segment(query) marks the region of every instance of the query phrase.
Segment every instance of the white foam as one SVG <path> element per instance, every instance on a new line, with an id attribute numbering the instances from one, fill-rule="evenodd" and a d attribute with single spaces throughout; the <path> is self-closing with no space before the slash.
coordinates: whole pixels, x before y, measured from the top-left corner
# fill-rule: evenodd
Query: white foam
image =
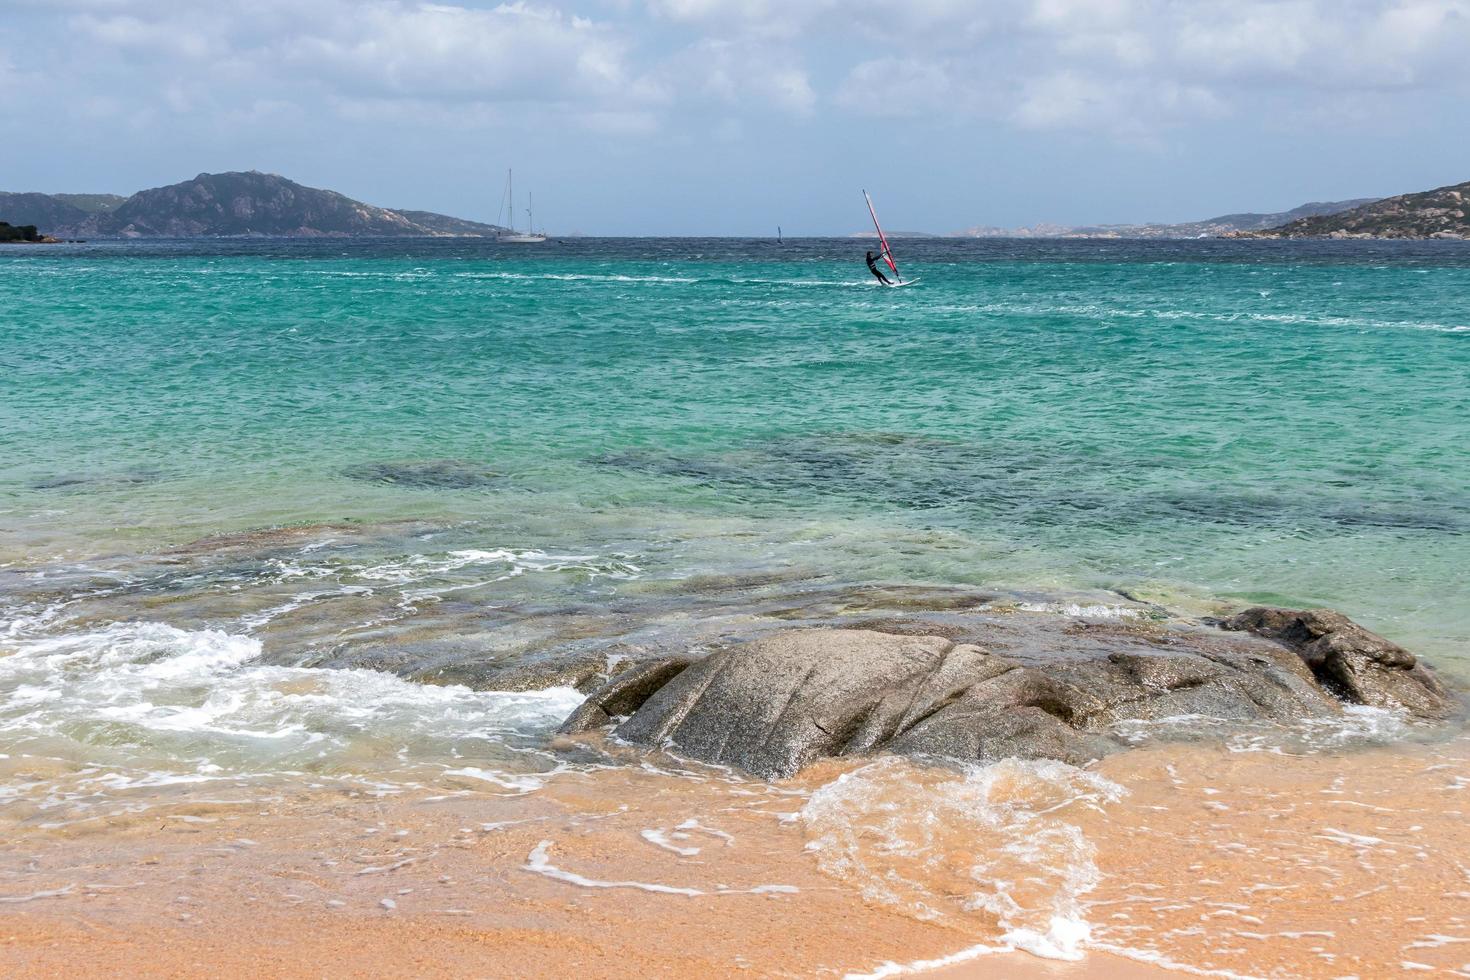
<path id="1" fill-rule="evenodd" d="M 869 973 L 851 972 L 845 975 L 844 980 L 880 980 L 884 978 L 906 974 L 927 972 L 967 962 L 988 955 L 1013 951 L 1008 946 L 991 946 L 982 944 L 970 947 L 948 956 L 900 964 L 894 961 L 888 961 Z"/>
<path id="2" fill-rule="evenodd" d="M 799 889 L 794 886 L 779 884 L 764 884 L 745 889 L 720 888 L 712 892 L 694 888 L 629 880 L 605 880 L 590 878 L 558 867 L 551 863 L 549 855 L 554 842 L 543 839 L 529 854 L 524 869 L 540 875 L 580 887 L 602 889 L 630 889 L 662 894 L 695 897 L 747 894 L 799 894 Z"/>
<path id="3" fill-rule="evenodd" d="M 11 904 L 20 904 L 48 898 L 64 897 L 72 893 L 75 888 L 75 884 L 70 884 L 58 889 L 40 891 L 25 895 L 13 896 L 0 896 L 0 903 Z"/>
<path id="4" fill-rule="evenodd" d="M 0 662 L 0 731 L 8 739 L 32 739 L 84 747 L 79 755 L 94 761 L 98 769 L 76 774 L 75 785 L 113 790 L 310 771 L 342 775 L 397 771 L 425 761 L 458 759 L 459 768 L 448 771 L 524 793 L 540 787 L 539 777 L 463 763 L 516 736 L 549 732 L 583 700 L 571 687 L 527 692 L 477 692 L 461 686 L 420 685 L 383 672 L 280 667 L 257 662 L 263 648 L 257 638 L 214 630 L 186 630 L 160 623 L 127 623 L 49 638 L 19 640 Z"/>
<path id="5" fill-rule="evenodd" d="M 536 776 L 524 774 L 512 774 L 475 767 L 462 767 L 446 770 L 444 775 L 465 777 L 489 783 L 496 786 L 510 790 L 519 795 L 543 788 L 545 784 L 544 780 Z"/>
<path id="6" fill-rule="evenodd" d="M 811 839 L 808 846 L 825 872 L 858 885 L 864 897 L 924 920 L 947 922 L 993 922 L 996 942 L 1051 958 L 1078 959 L 1090 935 L 1081 900 L 1100 880 L 1092 845 L 1066 815 L 1080 807 L 1099 808 L 1121 797 L 1121 788 L 1097 775 L 1059 762 L 1010 760 L 968 768 L 950 775 L 931 773 L 919 784 L 913 763 L 886 758 L 842 776 L 814 792 L 801 813 Z"/>
<path id="7" fill-rule="evenodd" d="M 1016 608 L 1023 611 L 1052 613 L 1064 615 L 1075 618 L 1124 620 L 1142 618 L 1143 612 L 1136 608 L 1113 604 L 1090 603 L 1036 602 L 1029 601 L 1016 604 Z"/>
<path id="8" fill-rule="evenodd" d="M 1385 843 L 1381 838 L 1357 834 L 1329 827 L 1323 829 L 1323 833 L 1316 835 L 1317 838 L 1357 848 L 1369 848 Z"/>
<path id="9" fill-rule="evenodd" d="M 722 840 L 727 847 L 734 845 L 735 840 L 734 836 L 724 831 L 701 824 L 698 820 L 692 818 L 684 821 L 677 825 L 675 829 L 680 830 L 693 830 Z"/>
<path id="10" fill-rule="evenodd" d="M 639 833 L 643 840 L 657 847 L 684 857 L 693 857 L 701 853 L 701 848 L 697 846 L 681 846 L 674 843 L 667 832 L 657 829 L 644 829 Z M 686 834 L 680 834 L 680 838 L 687 838 Z"/>

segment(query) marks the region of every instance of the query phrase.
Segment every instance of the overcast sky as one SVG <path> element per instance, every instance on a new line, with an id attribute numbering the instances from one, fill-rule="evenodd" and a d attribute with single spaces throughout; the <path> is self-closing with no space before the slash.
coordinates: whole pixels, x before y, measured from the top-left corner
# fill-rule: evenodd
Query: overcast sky
<path id="1" fill-rule="evenodd" d="M 1307 201 L 1386 195 L 1470 180 L 1470 0 L 557 0 L 517 4 L 376 0 L 0 0 L 0 190 L 133 192 L 211 171 L 261 169 L 378 204 L 494 220 L 508 165 L 536 196 L 539 221 L 558 233 L 661 234 L 839 234 L 863 228 L 862 186 L 873 192 L 889 228 L 946 232 L 974 225 L 1189 220 L 1236 210 L 1281 210 Z"/>

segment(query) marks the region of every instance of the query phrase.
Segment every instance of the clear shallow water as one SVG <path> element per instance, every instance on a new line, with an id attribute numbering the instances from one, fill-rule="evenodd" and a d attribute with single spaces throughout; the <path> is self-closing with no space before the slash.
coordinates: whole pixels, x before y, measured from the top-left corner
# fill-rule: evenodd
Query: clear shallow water
<path id="1" fill-rule="evenodd" d="M 896 294 L 866 284 L 857 242 L 575 240 L 535 249 L 457 242 L 203 242 L 118 244 L 0 252 L 0 305 L 17 313 L 0 339 L 0 419 L 8 465 L 0 476 L 0 559 L 11 572 L 181 543 L 198 536 L 284 523 L 415 518 L 459 521 L 461 546 L 558 550 L 632 563 L 649 579 L 792 565 L 829 579 L 1122 588 L 1178 605 L 1217 598 L 1331 604 L 1452 665 L 1470 642 L 1470 452 L 1470 248 L 1457 244 L 904 242 L 901 253 L 922 285 Z"/>

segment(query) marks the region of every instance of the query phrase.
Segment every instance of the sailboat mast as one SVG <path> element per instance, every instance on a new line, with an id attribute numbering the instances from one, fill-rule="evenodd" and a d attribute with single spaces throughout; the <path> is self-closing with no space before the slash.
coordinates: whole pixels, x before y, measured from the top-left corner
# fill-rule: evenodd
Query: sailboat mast
<path id="1" fill-rule="evenodd" d="M 507 183 L 509 198 L 509 206 L 510 212 L 508 216 L 510 224 L 510 231 L 514 232 L 514 222 L 515 224 L 514 211 L 513 176 L 513 170 L 508 167 L 507 174 Z"/>

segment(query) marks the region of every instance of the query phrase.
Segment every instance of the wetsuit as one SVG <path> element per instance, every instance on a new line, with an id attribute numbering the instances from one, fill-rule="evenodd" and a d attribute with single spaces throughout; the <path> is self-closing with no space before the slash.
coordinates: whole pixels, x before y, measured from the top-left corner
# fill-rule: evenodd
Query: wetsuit
<path id="1" fill-rule="evenodd" d="M 885 276 L 877 266 L 874 252 L 868 251 L 866 257 L 866 263 L 871 273 L 882 283 L 886 285 L 892 285 L 891 281 Z"/>

